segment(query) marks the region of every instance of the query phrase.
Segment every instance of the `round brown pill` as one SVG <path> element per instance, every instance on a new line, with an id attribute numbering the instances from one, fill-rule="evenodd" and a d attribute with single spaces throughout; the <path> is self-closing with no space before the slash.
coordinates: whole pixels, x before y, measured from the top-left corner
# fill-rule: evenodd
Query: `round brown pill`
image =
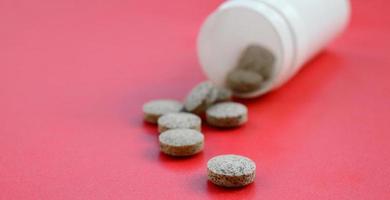
<path id="1" fill-rule="evenodd" d="M 190 156 L 198 153 L 203 150 L 204 142 L 204 138 L 203 134 L 198 131 L 191 129 L 174 129 L 163 132 L 159 136 L 160 150 L 164 153 L 168 155 L 175 156 Z"/>
<path id="2" fill-rule="evenodd" d="M 167 99 L 163 99 L 161 100 L 153 100 L 146 103 L 143 106 L 144 120 L 151 123 L 156 123 L 160 116 L 161 116 L 168 113 L 172 113 L 179 112 L 183 109 L 183 105 L 181 102 L 174 100 Z"/>
<path id="3" fill-rule="evenodd" d="M 249 184 L 253 182 L 255 178 L 256 174 L 256 164 L 250 159 L 246 157 L 237 155 L 229 154 L 231 155 L 223 155 L 217 156 L 209 160 L 207 164 L 207 170 L 208 180 L 215 184 L 219 186 L 228 187 L 241 187 Z"/>
<path id="4" fill-rule="evenodd" d="M 264 47 L 259 45 L 250 45 L 242 53 L 238 63 L 238 68 L 253 71 L 255 71 L 263 76 L 263 77 L 268 78 L 271 74 L 275 61 L 275 57 L 273 53 L 271 51 Z"/>
<path id="5" fill-rule="evenodd" d="M 201 129 L 201 120 L 198 116 L 191 113 L 179 112 L 181 113 L 169 113 L 162 116 L 158 119 L 158 130 L 160 133 L 171 129 L 179 129 L 181 128 L 192 129 L 200 131 Z"/>
<path id="6" fill-rule="evenodd" d="M 228 128 L 237 127 L 247 122 L 247 118 L 248 113 L 247 108 L 245 105 L 239 103 L 231 102 L 221 102 L 223 103 L 218 103 L 208 108 L 206 112 L 206 120 L 208 124 L 217 127 L 224 128 Z"/>
<path id="7" fill-rule="evenodd" d="M 229 101 L 231 100 L 233 96 L 232 92 L 228 89 L 224 88 L 217 88 L 218 91 L 217 98 L 215 102 L 222 102 Z"/>
<path id="8" fill-rule="evenodd" d="M 204 112 L 207 108 L 209 106 L 215 102 L 218 96 L 218 91 L 212 82 L 208 81 L 204 81 L 195 86 L 190 92 L 187 96 L 184 105 L 185 110 L 199 115 L 200 114 L 204 113 Z"/>
<path id="9" fill-rule="evenodd" d="M 235 69 L 228 74 L 226 79 L 226 83 L 229 88 L 235 92 L 240 93 L 246 93 L 253 92 L 259 89 L 261 86 L 263 82 L 263 77 L 259 74 L 253 71 L 241 69 Z"/>

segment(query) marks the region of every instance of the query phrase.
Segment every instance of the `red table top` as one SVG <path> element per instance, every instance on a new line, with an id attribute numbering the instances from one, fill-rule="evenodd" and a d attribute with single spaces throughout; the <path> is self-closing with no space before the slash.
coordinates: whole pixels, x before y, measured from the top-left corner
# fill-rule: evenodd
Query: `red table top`
<path id="1" fill-rule="evenodd" d="M 195 42 L 198 29 L 204 18 L 222 1 L 218 0 L 158 1 L 101 1 L 1 0 L 0 8 L 0 199 L 241 199 L 305 200 L 345 199 L 364 200 L 368 199 L 383 200 L 390 199 L 390 14 L 390 2 L 385 0 L 353 1 L 353 18 L 349 30 L 302 70 L 295 78 L 282 88 L 259 99 L 245 101 L 249 108 L 250 121 L 243 128 L 223 131 L 204 127 L 206 141 L 204 153 L 188 159 L 173 159 L 159 153 L 156 128 L 143 123 L 141 107 L 145 101 L 156 98 L 183 98 L 192 86 L 205 78 L 200 69 L 195 52 Z M 217 187 L 206 181 L 205 163 L 213 156 L 228 153 L 242 154 L 256 161 L 258 175 L 254 184 L 240 190 L 228 190 Z"/>

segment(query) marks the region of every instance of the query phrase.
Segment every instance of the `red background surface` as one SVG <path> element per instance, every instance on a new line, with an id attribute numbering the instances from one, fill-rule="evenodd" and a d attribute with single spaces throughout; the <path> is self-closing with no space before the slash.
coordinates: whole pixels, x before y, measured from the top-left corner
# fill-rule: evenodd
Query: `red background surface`
<path id="1" fill-rule="evenodd" d="M 302 72 L 281 89 L 258 99 L 245 101 L 250 111 L 250 123 L 239 129 L 223 131 L 205 127 L 206 145 L 203 153 L 188 159 L 172 159 L 159 153 L 155 126 L 143 124 L 141 106 L 147 100 L 166 97 L 183 98 L 192 86 L 205 78 L 200 69 L 195 52 L 195 39 L 202 20 L 222 1 L 218 0 L 127 1 L 11 0 L 0 0 L 0 199 L 247 199 L 298 200 L 305 199 L 322 200 L 327 199 L 390 200 L 390 77 L 390 2 L 386 0 L 353 0 L 353 19 L 348 32 L 329 46 L 327 50 L 306 66 Z M 258 175 L 254 184 L 240 190 L 228 190 L 216 187 L 206 181 L 205 164 L 213 155 L 235 153 L 251 157 L 258 165 Z"/>

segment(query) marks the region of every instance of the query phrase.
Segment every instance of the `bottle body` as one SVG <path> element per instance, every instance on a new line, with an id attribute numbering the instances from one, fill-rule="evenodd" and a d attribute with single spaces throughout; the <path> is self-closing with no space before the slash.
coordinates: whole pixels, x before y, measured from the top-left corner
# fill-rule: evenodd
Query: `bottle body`
<path id="1" fill-rule="evenodd" d="M 240 96 L 243 97 L 255 97 L 277 88 L 289 80 L 308 61 L 319 52 L 333 39 L 345 29 L 350 15 L 349 0 L 344 0 L 231 0 L 224 3 L 208 17 L 202 27 L 198 37 L 198 52 L 200 63 L 208 78 L 221 86 L 225 86 L 225 80 L 226 76 L 236 65 L 242 51 L 249 45 L 255 44 L 260 45 L 270 50 L 276 58 L 270 78 L 259 90 Z"/>

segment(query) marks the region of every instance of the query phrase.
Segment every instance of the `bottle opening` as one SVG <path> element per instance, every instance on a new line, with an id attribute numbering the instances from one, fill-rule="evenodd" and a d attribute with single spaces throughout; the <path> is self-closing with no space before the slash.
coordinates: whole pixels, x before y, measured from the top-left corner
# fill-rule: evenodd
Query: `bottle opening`
<path id="1" fill-rule="evenodd" d="M 291 33 L 288 25 L 281 15 L 268 6 L 258 1 L 243 0 L 241 1 L 228 1 L 208 17 L 201 29 L 198 38 L 198 53 L 200 63 L 207 77 L 217 85 L 223 87 L 231 89 L 235 96 L 242 98 L 251 98 L 259 96 L 273 89 L 281 81 L 289 66 L 292 56 L 292 46 Z"/>
<path id="2" fill-rule="evenodd" d="M 274 70 L 275 60 L 275 55 L 270 50 L 263 46 L 258 44 L 251 44 L 244 49 L 239 58 L 235 66 L 226 76 L 225 85 L 231 90 L 238 96 L 245 96 L 248 94 L 261 90 L 272 78 Z"/>

